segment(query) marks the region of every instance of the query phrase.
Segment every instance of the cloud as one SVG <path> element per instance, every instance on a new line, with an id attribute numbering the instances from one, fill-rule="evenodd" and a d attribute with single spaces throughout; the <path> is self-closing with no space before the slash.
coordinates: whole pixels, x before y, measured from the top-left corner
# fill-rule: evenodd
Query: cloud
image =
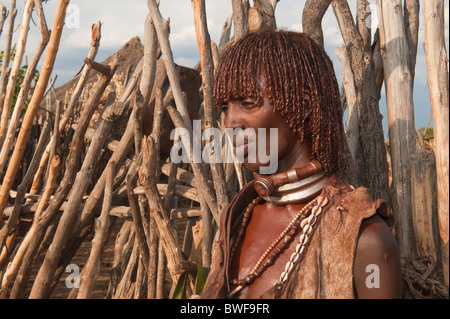
<path id="1" fill-rule="evenodd" d="M 101 61 L 119 49 L 134 36 L 139 36 L 143 41 L 144 23 L 148 10 L 146 0 L 130 0 L 126 1 L 112 0 L 71 0 L 72 11 L 68 12 L 68 19 L 64 29 L 53 73 L 58 75 L 57 83 L 61 84 L 71 79 L 81 66 L 83 60 L 89 49 L 91 41 L 91 25 L 98 21 L 102 21 L 102 35 L 100 48 L 96 60 Z M 195 31 L 192 2 L 188 0 L 162 0 L 160 6 L 160 12 L 165 19 L 170 18 L 170 44 L 176 63 L 190 67 L 194 66 L 199 61 L 199 54 Z M 302 31 L 302 16 L 305 0 L 283 0 L 278 2 L 275 12 L 278 28 Z M 343 43 L 339 28 L 331 6 L 326 13 L 322 22 L 322 28 L 324 33 L 325 49 L 334 63 L 336 74 L 338 81 L 342 82 L 342 72 L 340 63 L 335 54 L 334 49 Z M 420 112 L 427 109 L 426 105 L 429 105 L 429 97 L 427 92 L 425 56 L 423 49 L 423 15 L 421 14 L 415 84 L 415 91 L 416 109 L 420 105 Z M 206 0 L 206 12 L 209 32 L 212 40 L 218 43 L 220 39 L 223 24 L 232 11 L 231 1 Z M 41 38 L 38 26 L 31 22 L 25 56 L 29 62 Z M 51 29 L 58 2 L 54 0 L 42 4 L 49 29 Z M 13 36 L 13 44 L 17 42 L 20 32 L 19 24 L 23 13 L 24 1 L 17 1 L 16 31 Z M 445 0 L 445 36 L 448 53 L 449 25 L 448 0 Z M 6 23 L 0 38 L 0 48 L 4 47 Z M 348 1 L 354 17 L 356 9 L 356 1 Z M 79 19 L 73 16 L 79 8 Z M 40 71 L 45 51 L 38 67 Z M 420 118 L 428 116 L 416 116 L 416 122 Z M 375 4 L 375 0 L 370 0 L 371 4 Z M 33 12 L 34 22 L 37 16 Z M 78 25 L 72 25 L 78 21 Z"/>

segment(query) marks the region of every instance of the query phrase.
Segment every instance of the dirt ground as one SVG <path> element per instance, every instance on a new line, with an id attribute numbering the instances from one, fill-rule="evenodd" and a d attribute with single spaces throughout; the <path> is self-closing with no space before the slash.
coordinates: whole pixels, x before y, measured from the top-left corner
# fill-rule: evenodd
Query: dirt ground
<path id="1" fill-rule="evenodd" d="M 114 247 L 116 238 L 126 218 L 118 218 L 112 230 L 111 234 L 105 247 L 102 256 L 100 273 L 97 278 L 92 294 L 91 299 L 104 299 L 107 293 L 114 257 Z M 49 299 L 66 299 L 68 298 L 72 288 L 66 284 L 66 280 L 70 275 L 69 282 L 70 284 L 74 274 L 73 268 L 62 274 L 57 285 L 53 289 Z M 79 267 L 80 273 L 83 268 L 89 256 L 91 249 L 91 242 L 94 236 L 94 231 L 92 231 L 86 238 L 79 248 L 77 252 L 70 263 Z M 45 256 L 45 251 L 38 258 L 32 270 L 24 298 L 27 298 L 40 267 Z M 184 228 L 186 224 L 184 220 L 177 220 L 173 223 L 179 234 L 179 239 L 182 244 Z M 170 276 L 166 272 L 166 295 L 168 295 L 171 285 Z M 20 236 L 17 240 L 21 240 Z"/>

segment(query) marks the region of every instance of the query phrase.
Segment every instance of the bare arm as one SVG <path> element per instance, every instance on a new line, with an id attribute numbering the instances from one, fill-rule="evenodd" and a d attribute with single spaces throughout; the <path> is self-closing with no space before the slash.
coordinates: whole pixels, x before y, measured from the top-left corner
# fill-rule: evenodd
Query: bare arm
<path id="1" fill-rule="evenodd" d="M 382 299 L 401 298 L 402 292 L 401 270 L 399 252 L 398 246 L 394 237 L 388 227 L 378 215 L 377 215 L 362 222 L 356 251 L 354 271 L 354 282 L 357 298 L 362 299 Z"/>

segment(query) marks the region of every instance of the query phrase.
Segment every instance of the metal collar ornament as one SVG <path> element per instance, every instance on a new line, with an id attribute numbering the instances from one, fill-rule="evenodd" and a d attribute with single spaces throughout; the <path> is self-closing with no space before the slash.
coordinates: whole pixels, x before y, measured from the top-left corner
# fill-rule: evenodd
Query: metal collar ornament
<path id="1" fill-rule="evenodd" d="M 328 181 L 328 177 L 322 170 L 321 164 L 317 161 L 311 161 L 305 166 L 298 168 L 294 168 L 285 172 L 278 173 L 270 176 L 265 176 L 254 174 L 256 179 L 254 186 L 259 195 L 267 202 L 269 202 L 275 205 L 282 205 L 298 203 L 307 201 L 317 196 Z"/>

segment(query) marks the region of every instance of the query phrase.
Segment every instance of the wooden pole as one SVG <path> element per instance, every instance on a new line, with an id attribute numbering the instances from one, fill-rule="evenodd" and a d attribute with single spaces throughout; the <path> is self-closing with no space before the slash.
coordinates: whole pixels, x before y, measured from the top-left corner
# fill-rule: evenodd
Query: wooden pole
<path id="1" fill-rule="evenodd" d="M 27 109 L 13 153 L 0 190 L 0 219 L 3 215 L 3 211 L 6 206 L 9 194 L 21 161 L 23 155 L 25 151 L 25 146 L 28 141 L 28 139 L 34 119 L 40 105 L 52 71 L 58 49 L 63 28 L 66 10 L 70 0 L 60 0 L 56 11 L 48 48 L 39 79 L 36 85 L 36 88 Z"/>
<path id="2" fill-rule="evenodd" d="M 424 47 L 426 55 L 427 75 L 428 86 L 430 94 L 434 133 L 434 150 L 436 165 L 438 206 L 438 216 L 440 232 L 442 264 L 444 273 L 445 283 L 448 288 L 449 282 L 449 103 L 449 88 L 448 59 L 445 44 L 445 40 L 444 1 L 435 0 L 423 1 L 423 10 L 425 29 L 425 38 Z"/>
<path id="3" fill-rule="evenodd" d="M 241 38 L 245 36 L 249 32 L 248 23 L 248 13 L 249 5 L 248 0 L 232 0 L 233 19 L 234 23 L 234 41 L 237 42 Z"/>
<path id="4" fill-rule="evenodd" d="M 105 194 L 101 214 L 95 221 L 95 234 L 92 243 L 92 248 L 87 262 L 83 269 L 80 279 L 81 279 L 80 286 L 77 297 L 77 299 L 87 299 L 91 297 L 93 287 L 100 269 L 101 257 L 102 252 L 106 239 L 106 234 L 111 224 L 109 215 L 111 206 L 114 182 L 115 170 L 114 163 L 110 162 L 107 167 L 108 172 L 107 176 L 107 180 L 105 184 Z"/>
<path id="5" fill-rule="evenodd" d="M 50 292 L 52 280 L 62 254 L 62 250 L 66 244 L 67 239 L 71 237 L 71 232 L 67 232 L 67 229 L 72 229 L 76 226 L 79 207 L 81 203 L 82 197 L 85 193 L 87 188 L 90 183 L 95 165 L 107 136 L 106 132 L 112 127 L 112 122 L 106 121 L 107 115 L 115 105 L 111 105 L 105 109 L 94 136 L 93 141 L 90 145 L 87 153 L 80 170 L 77 174 L 77 178 L 71 186 L 71 192 L 69 197 L 67 206 L 58 225 L 53 241 L 48 250 L 42 266 L 39 271 L 30 294 L 30 298 L 47 298 Z M 83 113 L 83 124 L 78 127 L 79 137 L 83 136 L 93 112 L 98 105 L 98 100 L 90 109 L 86 107 Z M 112 61 L 109 75 L 105 77 L 103 89 L 97 92 L 99 96 L 105 90 L 116 70 L 118 65 L 118 56 L 116 55 Z M 75 149 L 81 145 L 76 143 L 74 138 L 72 148 Z"/>
<path id="6" fill-rule="evenodd" d="M 411 78 L 412 85 L 414 84 L 415 72 L 416 61 L 417 55 L 418 39 L 419 25 L 420 5 L 419 0 L 405 0 L 404 2 L 405 6 L 404 11 L 404 16 L 406 37 L 408 42 L 409 52 L 409 58 Z"/>
<path id="7" fill-rule="evenodd" d="M 210 37 L 207 27 L 205 1 L 203 0 L 194 0 L 193 2 L 195 26 L 198 44 L 200 52 L 202 71 L 202 82 L 205 117 L 204 126 L 205 124 L 205 129 L 213 129 L 217 128 L 216 121 L 214 117 L 213 87 L 214 85 L 214 70 Z M 215 159 L 221 157 L 218 146 L 215 148 L 218 154 L 214 154 L 214 150 L 210 150 L 210 160 L 215 192 L 216 192 L 217 202 L 217 211 L 222 212 L 228 204 L 229 200 L 228 199 L 223 167 L 222 162 Z M 209 226 L 204 224 L 203 227 L 209 230 Z M 215 141 L 213 142 L 217 143 L 220 141 Z"/>
<path id="8" fill-rule="evenodd" d="M 2 114 L 5 112 L 9 112 L 9 109 L 5 110 L 3 107 L 3 103 L 5 96 L 5 84 L 8 74 L 8 69 L 10 61 L 11 45 L 12 38 L 15 18 L 17 14 L 16 0 L 11 0 L 9 14 L 8 26 L 7 27 L 5 39 L 5 44 L 3 52 L 3 60 L 1 69 L 0 80 L 0 103 Z"/>
<path id="9" fill-rule="evenodd" d="M 14 94 L 19 72 L 24 54 L 28 35 L 30 20 L 31 16 L 34 6 L 34 0 L 27 0 L 27 1 L 24 7 L 24 11 L 21 23 L 21 30 L 19 38 L 13 65 L 10 73 L 4 98 L 3 103 L 3 111 L 1 115 L 0 128 L 0 150 L 4 142 L 8 124 L 8 119 L 10 114 L 10 110 L 12 105 L 12 99 Z M 3 60 L 5 60 L 5 52 Z"/>
<path id="10" fill-rule="evenodd" d="M 7 10 L 3 3 L 0 3 L 0 35 L 2 34 L 4 23 L 7 16 Z"/>
<path id="11" fill-rule="evenodd" d="M 140 183 L 144 186 L 144 191 L 150 206 L 151 217 L 153 217 L 159 230 L 159 237 L 166 253 L 168 269 L 174 283 L 177 282 L 179 275 L 177 272 L 177 267 L 184 259 L 182 252 L 178 244 L 178 240 L 176 232 L 170 224 L 169 215 L 165 208 L 155 183 L 156 166 L 155 163 L 156 161 L 154 149 L 155 151 L 154 139 L 150 136 L 146 138 L 143 138 L 142 145 L 143 162 L 139 171 L 139 175 Z"/>
<path id="12" fill-rule="evenodd" d="M 172 52 L 170 46 L 168 30 L 169 29 L 168 20 L 164 20 L 156 4 L 155 0 L 148 0 L 148 6 L 154 23 L 162 53 L 164 57 L 164 62 L 176 105 L 176 109 L 181 117 L 183 123 L 183 127 L 187 129 L 190 135 L 192 142 L 192 124 L 191 124 L 185 100 L 184 100 L 178 73 L 176 70 Z M 209 207 L 217 223 L 219 222 L 219 214 L 217 208 L 216 199 L 206 183 L 200 164 L 195 162 L 191 156 L 191 164 L 199 189 L 206 198 Z M 185 145 L 186 149 L 193 149 L 189 145 Z"/>
<path id="13" fill-rule="evenodd" d="M 409 60 L 409 49 L 405 31 L 402 6 L 398 1 L 381 1 L 377 0 L 380 28 L 381 52 L 385 77 L 385 83 L 388 117 L 390 152 L 391 157 L 392 177 L 391 195 L 393 210 L 397 218 L 397 236 L 401 253 L 411 255 L 411 209 L 411 196 L 410 173 L 409 169 L 411 157 L 415 153 L 416 135 L 414 124 L 414 109 Z"/>
<path id="14" fill-rule="evenodd" d="M 16 132 L 23 109 L 26 100 L 30 89 L 32 80 L 33 80 L 38 63 L 50 39 L 50 35 L 42 8 L 42 4 L 40 0 L 35 0 L 36 15 L 41 33 L 41 40 L 29 64 L 18 96 L 15 105 L 10 121 L 6 135 L 6 139 L 1 148 L 0 157 L 0 174 L 2 174 L 9 159 L 10 150 L 15 140 Z"/>

